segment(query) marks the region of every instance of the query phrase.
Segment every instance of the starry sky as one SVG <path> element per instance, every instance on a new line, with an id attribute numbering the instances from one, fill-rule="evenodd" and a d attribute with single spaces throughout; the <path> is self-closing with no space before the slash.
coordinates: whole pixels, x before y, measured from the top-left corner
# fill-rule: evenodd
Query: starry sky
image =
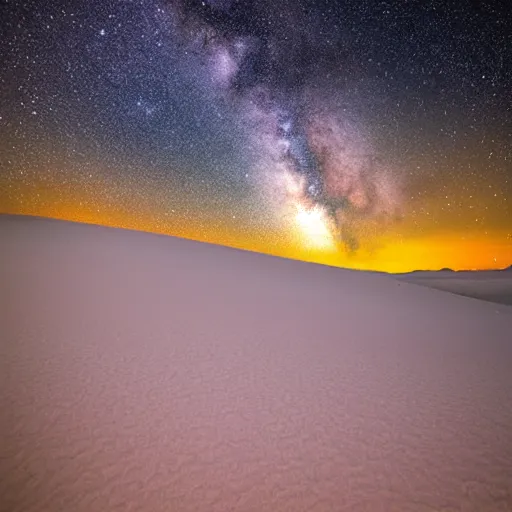
<path id="1" fill-rule="evenodd" d="M 5 0 L 0 17 L 0 212 L 42 216 L 167 234 L 331 265 L 396 272 L 447 267 L 455 269 L 504 268 L 512 263 L 512 25 L 507 2 L 320 0 L 98 0 L 87 1 Z"/>

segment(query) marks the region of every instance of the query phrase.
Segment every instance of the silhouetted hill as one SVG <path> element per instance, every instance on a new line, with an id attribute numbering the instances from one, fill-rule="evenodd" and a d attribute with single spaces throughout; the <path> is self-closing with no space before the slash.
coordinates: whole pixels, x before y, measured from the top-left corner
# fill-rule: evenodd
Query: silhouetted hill
<path id="1" fill-rule="evenodd" d="M 440 272 L 457 274 L 466 273 L 479 274 L 487 272 L 512 272 L 512 265 L 501 269 L 482 269 L 476 270 L 472 269 L 462 270 L 455 270 L 448 267 L 442 268 L 438 270 L 422 270 L 420 269 L 407 272 L 395 274 L 397 275 L 411 275 L 424 274 L 433 275 Z"/>

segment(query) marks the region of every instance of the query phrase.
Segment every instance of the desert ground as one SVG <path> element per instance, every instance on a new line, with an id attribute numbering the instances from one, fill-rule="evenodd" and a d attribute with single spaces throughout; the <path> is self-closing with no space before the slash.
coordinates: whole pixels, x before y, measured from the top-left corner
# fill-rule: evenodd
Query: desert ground
<path id="1" fill-rule="evenodd" d="M 396 277 L 401 280 L 465 296 L 487 301 L 505 304 L 512 305 L 512 270 L 508 269 L 499 271 L 495 270 L 485 271 L 455 271 L 417 272 L 398 275 Z"/>
<path id="2" fill-rule="evenodd" d="M 293 261 L 176 238 L 38 218 L 4 216 L 0 218 L 0 504 L 1 512 L 216 511 L 487 512 L 512 510 L 512 310 L 510 306 L 460 296 L 380 274 L 365 273 Z"/>

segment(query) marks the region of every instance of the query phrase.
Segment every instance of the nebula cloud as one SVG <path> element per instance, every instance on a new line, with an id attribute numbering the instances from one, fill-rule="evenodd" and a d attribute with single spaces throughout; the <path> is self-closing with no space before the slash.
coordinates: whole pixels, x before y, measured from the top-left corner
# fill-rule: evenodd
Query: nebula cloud
<path id="1" fill-rule="evenodd" d="M 400 216 L 400 197 L 397 173 L 382 164 L 360 126 L 348 119 L 336 100 L 336 95 L 324 77 L 335 71 L 339 74 L 343 66 L 343 41 L 333 40 L 312 28 L 319 20 L 311 3 L 306 1 L 272 2 L 268 0 L 177 0 L 170 4 L 182 44 L 193 50 L 204 63 L 213 88 L 235 104 L 256 154 L 255 172 L 266 199 L 285 215 L 294 215 L 297 227 L 303 231 L 305 242 L 317 247 L 334 247 L 341 244 L 349 251 L 355 250 L 361 245 L 352 227 L 369 219 L 385 223 Z"/>

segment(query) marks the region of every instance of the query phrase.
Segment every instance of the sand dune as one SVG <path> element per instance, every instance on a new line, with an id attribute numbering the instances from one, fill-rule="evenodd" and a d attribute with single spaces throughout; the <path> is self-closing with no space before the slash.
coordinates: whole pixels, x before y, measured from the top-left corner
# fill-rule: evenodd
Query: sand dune
<path id="1" fill-rule="evenodd" d="M 455 272 L 451 271 L 425 272 L 418 272 L 400 275 L 396 275 L 397 279 L 425 286 L 432 288 L 492 302 L 512 305 L 512 272 L 509 270 L 492 270 L 490 271 L 465 271 Z"/>
<path id="2" fill-rule="evenodd" d="M 0 217 L 0 511 L 155 511 L 297 511 L 512 511 L 512 307 L 457 296 L 400 281 L 388 276 L 330 268 L 161 236 L 33 218 Z"/>

